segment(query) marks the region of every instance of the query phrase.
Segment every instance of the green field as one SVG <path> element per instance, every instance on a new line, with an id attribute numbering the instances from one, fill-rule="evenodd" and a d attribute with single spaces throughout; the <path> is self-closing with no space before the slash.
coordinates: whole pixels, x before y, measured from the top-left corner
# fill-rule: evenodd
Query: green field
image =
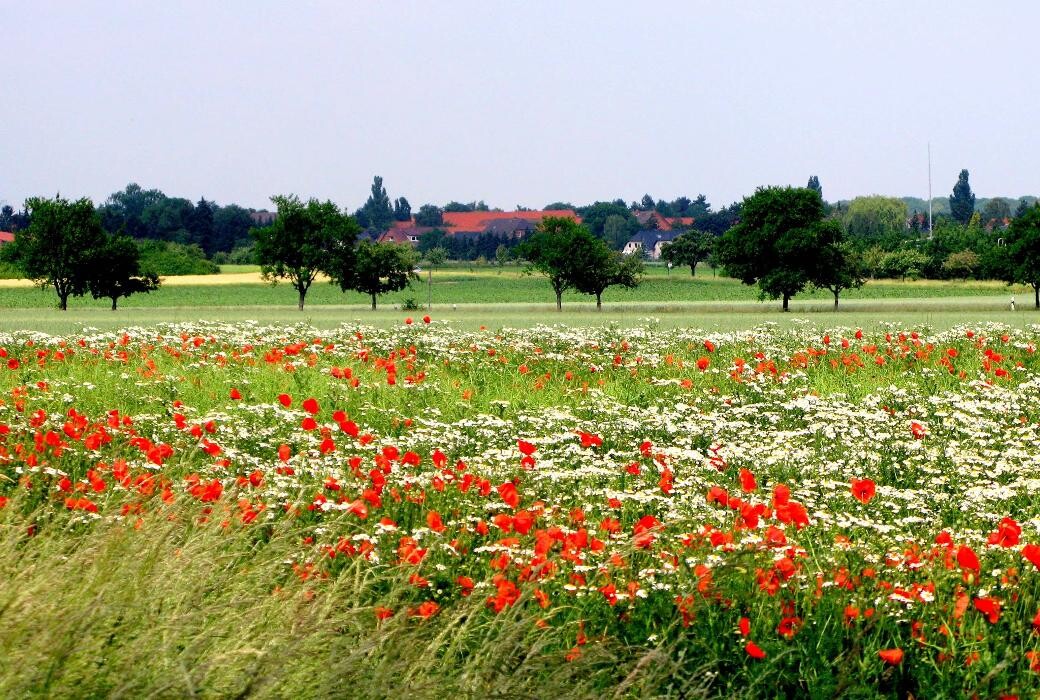
<path id="1" fill-rule="evenodd" d="M 526 326 L 542 323 L 637 325 L 650 316 L 662 325 L 736 328 L 766 321 L 789 323 L 796 317 L 833 313 L 831 296 L 828 292 L 808 291 L 793 298 L 791 315 L 779 314 L 779 302 L 759 299 L 757 290 L 732 279 L 712 276 L 709 269 L 701 269 L 694 279 L 684 268 L 668 272 L 659 266 L 649 267 L 644 283 L 636 290 L 610 289 L 604 296 L 604 310 L 597 314 L 591 297 L 570 292 L 564 295 L 564 312 L 555 312 L 553 294 L 545 279 L 510 266 L 504 269 L 454 264 L 433 272 L 431 286 L 426 271 L 411 288 L 381 297 L 379 311 L 372 313 L 367 296 L 341 292 L 330 284 L 318 281 L 310 290 L 303 314 L 295 309 L 295 291 L 286 284 L 271 285 L 258 280 L 254 266 L 226 266 L 223 275 L 193 278 L 189 285 L 181 278 L 169 278 L 157 293 L 121 299 L 119 311 L 111 312 L 108 300 L 72 299 L 68 313 L 57 312 L 54 291 L 23 286 L 0 286 L 0 330 L 31 329 L 52 332 L 72 332 L 84 326 L 102 328 L 199 319 L 234 321 L 253 319 L 273 323 L 305 321 L 322 328 L 356 320 L 381 325 L 400 323 L 406 315 L 422 316 L 432 295 L 431 316 L 456 321 L 464 328 Z M 902 322 L 943 327 L 974 319 L 999 321 L 1018 326 L 1031 322 L 1032 289 L 978 281 L 956 282 L 882 280 L 844 294 L 835 323 L 864 326 L 898 317 Z M 422 312 L 398 310 L 410 298 L 423 306 Z M 1007 307 L 1012 293 L 1016 296 L 1019 312 L 1011 313 Z"/>

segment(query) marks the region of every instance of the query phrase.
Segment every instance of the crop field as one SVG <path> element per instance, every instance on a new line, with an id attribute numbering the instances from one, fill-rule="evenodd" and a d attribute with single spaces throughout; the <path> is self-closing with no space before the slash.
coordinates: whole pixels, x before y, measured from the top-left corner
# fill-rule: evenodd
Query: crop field
<path id="1" fill-rule="evenodd" d="M 518 304 L 554 306 L 554 294 L 544 276 L 523 274 L 519 267 L 494 268 L 458 265 L 435 270 L 431 276 L 424 270 L 408 289 L 381 297 L 379 304 L 388 307 L 399 306 L 409 298 L 424 306 L 430 298 L 435 306 L 458 304 Z M 272 285 L 263 281 L 257 271 L 243 271 L 235 265 L 232 272 L 215 275 L 164 278 L 162 288 L 151 294 L 135 295 L 119 301 L 120 308 L 188 307 L 192 308 L 250 306 L 296 308 L 296 293 L 287 283 Z M 758 290 L 731 278 L 713 277 L 710 269 L 700 268 L 696 277 L 691 277 L 688 268 L 675 269 L 669 274 L 659 266 L 649 267 L 643 283 L 635 289 L 609 288 L 604 295 L 604 305 L 633 304 L 738 303 L 771 310 L 779 305 L 773 301 L 758 302 Z M 1028 285 L 1011 287 L 995 281 L 918 281 L 876 280 L 842 294 L 843 301 L 866 302 L 877 300 L 899 301 L 908 299 L 990 298 L 995 308 L 1006 307 L 1013 293 L 1022 308 L 1029 306 L 1034 296 Z M 0 280 L 0 308 L 54 308 L 57 302 L 53 289 L 35 289 L 27 280 Z M 325 280 L 317 280 L 307 295 L 307 306 L 345 305 L 367 308 L 371 302 L 367 296 L 353 292 L 345 293 Z M 828 291 L 807 291 L 794 297 L 795 306 L 829 309 L 834 300 Z M 109 310 L 109 299 L 73 298 L 69 308 Z M 592 297 L 566 291 L 563 304 L 576 304 L 588 308 L 595 305 Z"/>
<path id="2" fill-rule="evenodd" d="M 1040 326 L 985 323 L 933 329 L 891 323 L 861 330 L 799 321 L 712 332 L 647 323 L 629 328 L 544 326 L 482 330 L 416 317 L 387 326 L 185 322 L 81 333 L 0 332 L 0 675 L 0 696 L 228 697 L 397 696 L 650 697 L 1036 697 L 1040 689 Z"/>

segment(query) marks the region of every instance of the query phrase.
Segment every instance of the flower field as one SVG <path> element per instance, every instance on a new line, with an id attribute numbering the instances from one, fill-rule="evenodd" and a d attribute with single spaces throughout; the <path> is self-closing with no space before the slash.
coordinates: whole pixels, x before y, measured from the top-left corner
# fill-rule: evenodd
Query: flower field
<path id="1" fill-rule="evenodd" d="M 227 696 L 444 695 L 763 697 L 1036 697 L 1040 684 L 1040 325 L 1025 330 L 979 325 L 938 332 L 898 327 L 781 330 L 767 325 L 731 334 L 688 330 L 541 327 L 463 332 L 442 321 L 410 320 L 396 328 L 190 324 L 55 337 L 25 332 L 0 335 L 0 612 L 0 695 Z"/>

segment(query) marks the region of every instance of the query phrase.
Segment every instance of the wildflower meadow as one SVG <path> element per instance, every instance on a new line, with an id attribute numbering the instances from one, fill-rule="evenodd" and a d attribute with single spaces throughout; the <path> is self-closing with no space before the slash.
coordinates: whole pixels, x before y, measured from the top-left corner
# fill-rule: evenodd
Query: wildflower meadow
<path id="1" fill-rule="evenodd" d="M 689 697 L 1037 697 L 1040 684 L 1040 326 L 963 325 L 939 331 L 883 323 L 872 328 L 764 325 L 731 333 L 660 327 L 652 318 L 633 328 L 543 326 L 465 331 L 448 322 L 416 317 L 393 327 L 184 323 L 54 336 L 28 332 L 0 333 L 0 696 L 223 697 L 382 696 Z"/>

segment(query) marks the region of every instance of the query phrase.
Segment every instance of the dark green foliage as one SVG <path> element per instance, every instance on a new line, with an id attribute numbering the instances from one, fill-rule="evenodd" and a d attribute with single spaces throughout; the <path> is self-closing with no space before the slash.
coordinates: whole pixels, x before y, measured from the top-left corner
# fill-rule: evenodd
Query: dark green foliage
<path id="1" fill-rule="evenodd" d="M 394 219 L 394 210 L 383 183 L 383 178 L 377 175 L 374 179 L 371 188 L 371 194 L 362 209 L 366 227 L 373 228 L 384 232 L 389 229 Z"/>
<path id="2" fill-rule="evenodd" d="M 589 232 L 572 219 L 564 217 L 546 217 L 540 223 L 536 231 L 517 248 L 517 255 L 529 263 L 528 271 L 540 273 L 548 278 L 556 296 L 557 310 L 562 310 L 562 293 L 574 286 L 574 281 L 570 274 L 571 246 L 579 231 Z"/>
<path id="3" fill-rule="evenodd" d="M 715 236 L 720 236 L 737 223 L 740 219 L 742 203 L 735 203 L 716 212 L 709 212 L 699 217 L 694 213 L 689 214 L 695 217 L 694 226 L 696 230 L 709 232 Z"/>
<path id="4" fill-rule="evenodd" d="M 420 208 L 415 216 L 415 223 L 419 226 L 432 226 L 434 227 L 443 225 L 443 213 L 440 208 L 430 204 L 423 204 Z"/>
<path id="5" fill-rule="evenodd" d="M 144 190 L 136 183 L 130 183 L 124 190 L 112 194 L 103 206 L 98 210 L 105 228 L 110 233 L 122 231 L 135 238 L 158 238 L 156 232 L 150 230 L 145 221 L 145 211 L 164 200 L 166 196 L 157 189 Z"/>
<path id="6" fill-rule="evenodd" d="M 333 272 L 349 267 L 355 241 L 360 229 L 352 218 L 342 213 L 332 201 L 323 202 L 313 199 L 304 204 L 295 195 L 271 197 L 278 208 L 278 217 L 270 227 L 254 230 L 256 242 L 256 254 L 264 277 L 275 281 L 280 278 L 288 279 L 299 295 L 298 306 L 302 312 L 307 291 L 319 273 L 323 272 L 332 276 Z"/>
<path id="7" fill-rule="evenodd" d="M 577 210 L 582 217 L 583 225 L 594 235 L 604 240 L 612 249 L 619 250 L 624 247 L 625 243 L 640 230 L 640 225 L 630 209 L 622 203 L 612 202 L 597 202 L 589 206 Z M 608 219 L 614 222 L 611 226 L 607 226 Z"/>
<path id="8" fill-rule="evenodd" d="M 400 197 L 394 201 L 393 214 L 395 221 L 411 221 L 411 205 L 405 197 Z"/>
<path id="9" fill-rule="evenodd" d="M 596 297 L 596 309 L 602 311 L 602 293 L 611 286 L 619 286 L 632 289 L 639 285 L 644 267 L 641 256 L 625 255 L 609 249 L 603 241 L 592 236 L 587 231 L 578 234 L 572 241 L 569 275 L 576 290 Z"/>
<path id="10" fill-rule="evenodd" d="M 695 275 L 696 265 L 707 258 L 711 252 L 715 240 L 712 235 L 701 231 L 690 231 L 677 237 L 670 243 L 664 245 L 661 255 L 662 259 L 674 265 L 681 265 L 690 266 L 691 276 Z"/>
<path id="11" fill-rule="evenodd" d="M 205 252 L 207 256 L 211 256 L 218 250 L 215 246 L 214 233 L 214 221 L 215 217 L 213 203 L 208 201 L 203 197 L 196 203 L 189 222 L 190 242 L 199 245 Z"/>
<path id="12" fill-rule="evenodd" d="M 572 289 L 596 296 L 598 310 L 602 308 L 602 293 L 611 286 L 621 286 L 631 288 L 638 286 L 643 268 L 642 260 L 636 256 L 624 256 L 610 249 L 603 240 L 594 236 L 585 227 L 566 217 L 545 217 L 533 235 L 518 247 L 517 255 L 529 261 L 529 272 L 537 271 L 548 278 L 556 296 L 557 310 L 562 310 L 562 295 L 565 290 Z"/>
<path id="13" fill-rule="evenodd" d="M 340 256 L 335 268 L 328 272 L 333 281 L 344 291 L 351 290 L 370 295 L 372 310 L 377 309 L 377 296 L 389 292 L 402 290 L 418 277 L 414 271 L 417 261 L 416 254 L 410 246 L 390 243 L 375 243 L 368 241 L 362 241 L 348 258 Z"/>
<path id="14" fill-rule="evenodd" d="M 834 220 L 825 220 L 818 225 L 821 246 L 818 252 L 817 266 L 812 276 L 812 283 L 816 288 L 829 290 L 834 295 L 834 309 L 838 308 L 840 292 L 850 289 L 858 289 L 866 282 L 867 272 L 862 253 L 851 242 L 844 240 L 844 234 L 840 224 Z"/>
<path id="15" fill-rule="evenodd" d="M 8 205 L 4 205 L 0 210 L 0 231 L 16 232 L 25 228 L 29 225 L 29 213 L 24 209 L 20 212 L 16 212 L 12 206 Z"/>
<path id="16" fill-rule="evenodd" d="M 106 244 L 107 236 L 91 201 L 85 198 L 71 202 L 59 196 L 54 199 L 32 198 L 25 203 L 31 218 L 29 226 L 16 234 L 15 241 L 5 247 L 5 258 L 16 265 L 25 277 L 33 280 L 42 287 L 53 286 L 58 296 L 60 310 L 66 310 L 69 296 L 81 296 L 86 292 L 97 261 L 98 252 Z"/>
<path id="17" fill-rule="evenodd" d="M 837 229 L 833 226 L 823 226 L 824 204 L 816 192 L 803 188 L 766 187 L 758 189 L 755 194 L 744 199 L 740 223 L 732 227 L 718 240 L 716 250 L 722 264 L 730 275 L 749 285 L 757 284 L 763 296 L 783 299 L 783 310 L 788 311 L 790 298 L 805 288 L 817 274 L 821 248 L 833 244 Z"/>
<path id="18" fill-rule="evenodd" d="M 224 251 L 229 252 L 238 247 L 251 244 L 250 230 L 253 226 L 249 211 L 235 204 L 215 208 L 213 216 L 213 239 L 211 247 L 214 251 Z"/>
<path id="19" fill-rule="evenodd" d="M 1005 270 L 1004 279 L 1010 283 L 1022 283 L 1031 285 L 1034 290 L 1035 307 L 1040 309 L 1040 205 L 1035 205 L 1014 220 L 1007 231 L 1007 253 L 1010 264 Z"/>
<path id="20" fill-rule="evenodd" d="M 813 190 L 819 195 L 821 199 L 823 198 L 822 189 L 818 176 L 812 175 L 809 179 L 807 185 L 807 189 Z"/>
<path id="21" fill-rule="evenodd" d="M 111 300 L 113 312 L 117 309 L 118 299 L 137 293 L 149 293 L 158 289 L 160 284 L 158 275 L 154 272 L 142 273 L 140 266 L 140 251 L 132 238 L 124 235 L 109 238 L 103 246 L 97 250 L 94 272 L 88 284 L 92 297 L 96 299 L 107 298 Z"/>
<path id="22" fill-rule="evenodd" d="M 963 169 L 959 174 L 957 183 L 953 186 L 953 193 L 949 198 L 950 213 L 954 220 L 962 224 L 968 224 L 975 210 L 975 196 L 972 192 L 969 183 L 969 170 Z"/>
<path id="23" fill-rule="evenodd" d="M 219 267 L 206 258 L 204 251 L 197 245 L 151 240 L 136 241 L 140 254 L 140 268 L 143 272 L 161 276 L 204 275 L 219 273 Z"/>
<path id="24" fill-rule="evenodd" d="M 648 194 L 644 194 L 640 203 L 640 208 L 645 211 L 650 211 L 654 209 L 655 205 L 655 201 L 653 197 Z"/>

